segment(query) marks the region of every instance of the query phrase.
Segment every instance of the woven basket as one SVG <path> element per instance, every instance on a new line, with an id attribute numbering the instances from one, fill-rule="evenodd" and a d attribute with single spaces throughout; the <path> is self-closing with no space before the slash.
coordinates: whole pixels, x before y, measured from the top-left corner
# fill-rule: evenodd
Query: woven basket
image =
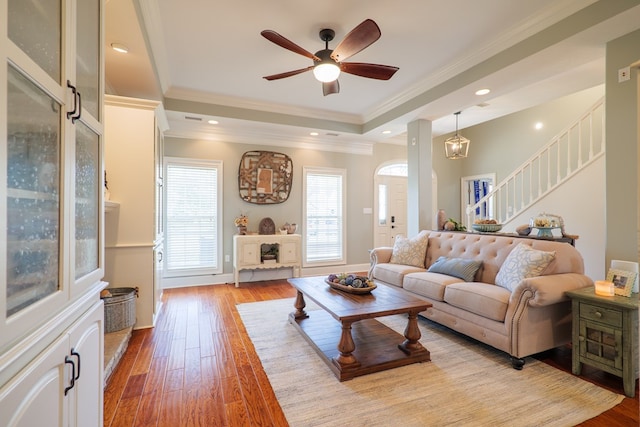
<path id="1" fill-rule="evenodd" d="M 136 320 L 136 313 L 135 298 L 138 290 L 134 288 L 108 288 L 111 296 L 102 298 L 104 302 L 105 329 L 105 333 L 108 333 L 121 330 L 134 325 Z"/>

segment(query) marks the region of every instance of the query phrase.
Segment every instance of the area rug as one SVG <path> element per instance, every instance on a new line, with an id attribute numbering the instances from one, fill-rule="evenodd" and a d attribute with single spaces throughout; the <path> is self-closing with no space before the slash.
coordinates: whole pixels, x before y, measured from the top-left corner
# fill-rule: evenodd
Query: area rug
<path id="1" fill-rule="evenodd" d="M 288 315 L 293 309 L 293 298 L 237 305 L 238 310 L 290 426 L 492 426 L 572 426 L 606 411 L 622 401 L 624 397 L 528 357 L 524 369 L 519 371 L 513 369 L 506 354 L 483 344 L 466 338 L 430 321 L 420 319 L 421 342 L 431 353 L 431 362 L 420 363 L 359 377 L 341 383 L 294 327 L 288 323 Z M 378 319 L 394 330 L 402 332 L 406 324 L 405 316 L 397 315 Z M 307 311 L 318 309 L 308 304 Z"/>

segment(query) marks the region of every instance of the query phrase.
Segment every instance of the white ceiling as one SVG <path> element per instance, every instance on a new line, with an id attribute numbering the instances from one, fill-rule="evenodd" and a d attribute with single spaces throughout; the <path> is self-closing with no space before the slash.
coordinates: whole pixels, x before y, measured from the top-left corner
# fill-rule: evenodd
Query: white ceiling
<path id="1" fill-rule="evenodd" d="M 365 148 L 376 142 L 404 143 L 407 123 L 419 119 L 432 120 L 435 136 L 455 130 L 454 112 L 462 110 L 460 128 L 473 125 L 603 83 L 605 43 L 640 28 L 640 5 L 630 8 L 621 13 L 610 13 L 616 3 L 609 0 L 446 0 L 406 0 L 398 3 L 385 0 L 324 1 L 274 0 L 266 2 L 191 0 L 106 0 L 106 45 L 119 42 L 130 47 L 126 56 L 106 48 L 106 80 L 109 94 L 164 100 L 170 123 L 169 135 L 254 143 L 261 141 L 277 145 L 317 143 L 339 150 L 342 145 Z M 311 60 L 273 44 L 259 34 L 264 29 L 272 29 L 312 53 L 325 47 L 317 34 L 321 28 L 333 28 L 337 35 L 329 47 L 334 48 L 351 29 L 367 18 L 375 20 L 383 35 L 378 41 L 348 60 L 399 66 L 399 71 L 387 82 L 344 74 L 340 76 L 341 93 L 323 97 L 320 83 L 309 72 L 276 81 L 266 81 L 263 76 L 311 66 Z M 492 90 L 487 96 L 476 96 L 475 90 L 486 87 Z M 210 117 L 220 122 L 214 126 L 205 123 Z M 318 131 L 319 137 L 308 136 L 310 131 Z M 204 121 L 186 119 L 184 115 Z"/>

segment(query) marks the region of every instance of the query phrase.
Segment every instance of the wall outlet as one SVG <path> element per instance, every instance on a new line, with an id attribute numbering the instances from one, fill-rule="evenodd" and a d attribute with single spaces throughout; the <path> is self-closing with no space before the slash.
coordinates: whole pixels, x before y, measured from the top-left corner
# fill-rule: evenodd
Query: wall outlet
<path id="1" fill-rule="evenodd" d="M 630 67 L 625 67 L 618 70 L 618 81 L 619 83 L 630 80 Z"/>
<path id="2" fill-rule="evenodd" d="M 225 257 L 225 262 L 230 262 L 230 255 L 226 254 Z"/>

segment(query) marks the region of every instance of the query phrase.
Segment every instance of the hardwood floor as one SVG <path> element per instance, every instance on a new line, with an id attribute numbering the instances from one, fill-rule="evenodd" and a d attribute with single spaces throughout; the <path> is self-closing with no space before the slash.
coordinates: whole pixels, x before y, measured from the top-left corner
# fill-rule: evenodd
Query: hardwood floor
<path id="1" fill-rule="evenodd" d="M 288 426 L 287 422 L 241 321 L 235 305 L 239 303 L 294 297 L 296 292 L 285 279 L 265 282 L 243 283 L 239 289 L 230 284 L 165 290 L 163 298 L 164 306 L 155 328 L 134 331 L 128 348 L 105 389 L 104 402 L 104 427 L 153 426 Z M 635 399 L 625 398 L 621 404 L 593 419 L 580 425 L 589 427 L 634 426 L 639 424 L 638 390 Z M 585 366 L 582 377 L 601 386 L 622 394 L 622 379 Z M 571 372 L 571 349 L 561 348 L 538 355 L 539 359 L 559 369 Z M 505 354 L 505 364 L 509 362 Z"/>

